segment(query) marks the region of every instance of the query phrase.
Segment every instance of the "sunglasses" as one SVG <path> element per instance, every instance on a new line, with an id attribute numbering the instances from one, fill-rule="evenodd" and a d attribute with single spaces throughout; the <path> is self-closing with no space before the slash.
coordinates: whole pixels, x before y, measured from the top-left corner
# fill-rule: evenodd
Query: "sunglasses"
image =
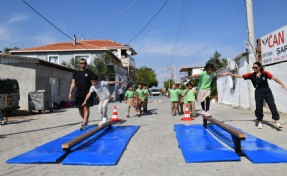
<path id="1" fill-rule="evenodd" d="M 83 64 L 86 65 L 88 64 L 85 62 L 81 62 L 78 64 L 83 65 Z"/>
<path id="2" fill-rule="evenodd" d="M 252 69 L 258 69 L 258 67 L 252 67 Z"/>

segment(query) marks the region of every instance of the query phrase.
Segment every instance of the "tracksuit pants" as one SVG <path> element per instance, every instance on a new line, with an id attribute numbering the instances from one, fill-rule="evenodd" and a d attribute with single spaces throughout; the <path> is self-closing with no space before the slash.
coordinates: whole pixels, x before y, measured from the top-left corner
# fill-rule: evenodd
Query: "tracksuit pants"
<path id="1" fill-rule="evenodd" d="M 272 114 L 272 119 L 277 120 L 280 118 L 277 110 L 275 102 L 271 89 L 268 87 L 264 88 L 256 88 L 255 91 L 255 97 L 256 105 L 255 116 L 256 116 L 258 121 L 260 121 L 262 120 L 264 115 L 263 112 L 263 105 L 264 99 L 269 107 Z"/>

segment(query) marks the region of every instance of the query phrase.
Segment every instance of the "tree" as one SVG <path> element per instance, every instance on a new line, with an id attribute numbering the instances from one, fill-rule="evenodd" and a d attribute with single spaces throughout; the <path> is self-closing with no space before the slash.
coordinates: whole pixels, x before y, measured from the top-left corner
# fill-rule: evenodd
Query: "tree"
<path id="1" fill-rule="evenodd" d="M 212 65 L 216 68 L 214 69 L 217 70 L 221 68 L 227 64 L 227 59 L 223 58 L 221 60 L 220 56 L 221 58 L 221 54 L 217 51 L 216 50 L 214 54 L 212 58 L 211 56 L 210 59 L 206 62 L 209 63 L 214 64 Z"/>
<path id="2" fill-rule="evenodd" d="M 70 63 L 68 63 L 64 61 L 63 60 L 62 65 L 66 66 L 67 67 L 76 69 L 80 69 L 79 62 L 79 58 L 73 58 L 68 62 Z"/>
<path id="3" fill-rule="evenodd" d="M 10 54 L 9 51 L 14 50 L 19 50 L 19 48 L 17 47 L 10 48 L 6 47 L 4 49 L 4 54 Z"/>
<path id="4" fill-rule="evenodd" d="M 110 73 L 111 72 L 108 66 L 109 62 L 110 55 L 109 53 L 105 53 L 97 57 L 95 57 L 93 63 L 90 65 L 88 65 L 88 69 L 90 69 L 92 71 L 98 76 L 99 80 L 105 80 Z"/>
<path id="5" fill-rule="evenodd" d="M 216 50 L 214 54 L 212 58 L 211 56 L 210 59 L 206 62 L 212 64 L 213 64 L 214 68 L 215 71 L 221 68 L 226 65 L 227 65 L 227 59 L 223 58 L 221 60 L 221 54 L 217 51 Z M 211 96 L 217 96 L 218 92 L 217 91 L 217 84 L 215 80 L 214 80 L 211 85 Z"/>
<path id="6" fill-rule="evenodd" d="M 168 79 L 170 80 L 167 80 L 163 82 L 164 86 L 165 89 L 166 87 L 166 90 L 170 90 L 168 89 L 171 88 L 172 84 L 174 81 L 173 79 Z"/>
<path id="7" fill-rule="evenodd" d="M 142 83 L 147 85 L 149 88 L 153 86 L 157 87 L 158 85 L 158 81 L 156 77 L 156 75 L 153 69 L 152 69 L 148 67 L 142 66 L 144 67 L 141 67 L 135 70 L 135 74 L 136 80 L 135 79 L 136 84 Z"/>
<path id="8" fill-rule="evenodd" d="M 109 53 L 105 53 L 103 54 L 98 56 L 94 58 L 93 62 L 87 65 L 87 68 L 93 72 L 94 74 L 98 76 L 99 80 L 105 80 L 106 77 L 110 74 L 110 70 L 108 66 L 109 60 L 110 56 L 111 57 Z M 63 60 L 62 65 L 66 66 L 67 67 L 79 70 L 80 69 L 79 62 L 80 58 L 72 58 L 68 63 L 64 61 Z"/>

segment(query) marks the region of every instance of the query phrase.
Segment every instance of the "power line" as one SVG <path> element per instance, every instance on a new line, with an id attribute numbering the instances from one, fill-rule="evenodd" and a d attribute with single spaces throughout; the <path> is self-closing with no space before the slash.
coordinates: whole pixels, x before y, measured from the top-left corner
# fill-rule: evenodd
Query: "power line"
<path id="1" fill-rule="evenodd" d="M 132 39 L 127 43 L 129 44 L 142 33 L 145 29 L 155 18 L 161 11 L 167 3 L 167 0 L 165 2 L 157 12 L 148 22 Z"/>
<path id="2" fill-rule="evenodd" d="M 193 6 L 193 1 L 187 0 L 183 0 L 183 2 L 180 15 L 178 24 L 175 38 L 172 46 L 170 58 L 169 63 L 170 64 L 172 60 L 177 46 L 179 41 L 182 36 L 183 32 L 186 27 L 188 20 L 189 19 L 191 10 Z"/>
<path id="3" fill-rule="evenodd" d="M 99 32 L 100 31 L 115 20 L 117 18 L 127 11 L 127 10 L 135 4 L 137 0 L 134 0 L 131 4 L 124 9 L 118 14 L 105 23 L 104 25 L 97 30 L 88 36 L 91 36 Z"/>
<path id="4" fill-rule="evenodd" d="M 35 12 L 40 16 L 46 21 L 50 24 L 60 32 L 67 37 L 72 40 L 75 40 L 73 38 L 68 35 L 55 25 L 42 15 L 35 9 L 29 4 L 24 0 L 22 1 Z"/>

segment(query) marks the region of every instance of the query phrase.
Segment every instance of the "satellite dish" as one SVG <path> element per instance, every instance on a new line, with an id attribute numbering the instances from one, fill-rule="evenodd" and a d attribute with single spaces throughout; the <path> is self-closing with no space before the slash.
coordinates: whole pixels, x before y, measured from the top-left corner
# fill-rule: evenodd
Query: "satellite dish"
<path id="1" fill-rule="evenodd" d="M 131 50 L 126 50 L 126 53 L 129 55 L 131 55 L 132 51 L 131 53 Z"/>

